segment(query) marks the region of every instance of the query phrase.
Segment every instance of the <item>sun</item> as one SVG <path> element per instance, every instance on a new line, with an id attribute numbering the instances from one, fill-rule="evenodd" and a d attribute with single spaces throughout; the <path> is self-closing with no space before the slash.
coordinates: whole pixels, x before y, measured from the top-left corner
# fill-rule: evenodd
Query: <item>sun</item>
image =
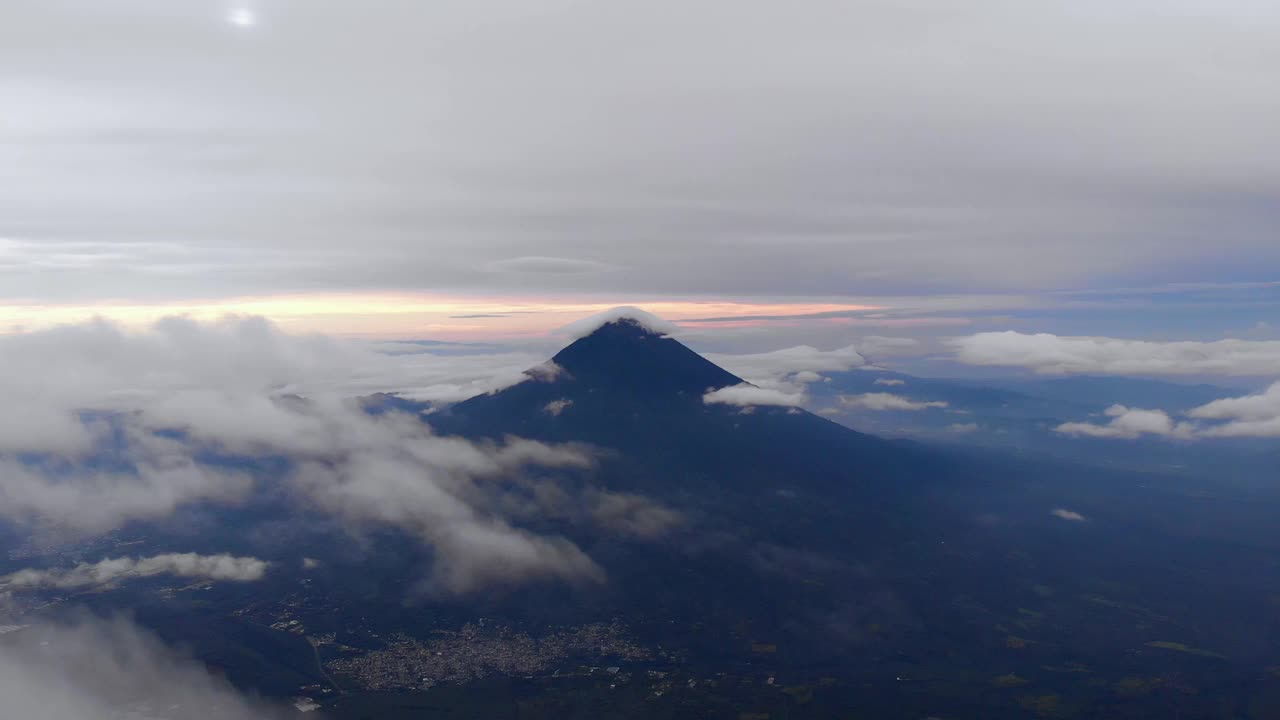
<path id="1" fill-rule="evenodd" d="M 227 16 L 227 21 L 231 24 L 238 27 L 251 27 L 257 24 L 257 18 L 254 12 L 247 8 L 238 8 L 230 11 Z"/>

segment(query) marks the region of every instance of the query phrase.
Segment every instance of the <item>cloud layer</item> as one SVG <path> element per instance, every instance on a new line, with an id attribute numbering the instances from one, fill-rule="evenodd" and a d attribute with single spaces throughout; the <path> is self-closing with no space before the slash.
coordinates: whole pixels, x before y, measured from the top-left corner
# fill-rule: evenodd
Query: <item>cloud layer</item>
<path id="1" fill-rule="evenodd" d="M 209 555 L 168 553 L 149 557 L 104 559 L 96 563 L 82 563 L 68 569 L 25 569 L 0 577 L 0 589 L 14 590 L 47 588 L 72 589 L 110 584 L 121 579 L 165 574 L 188 578 L 198 578 L 221 581 L 249 582 L 261 579 L 265 574 L 268 566 L 267 562 L 251 557 L 238 557 L 225 554 Z"/>
<path id="2" fill-rule="evenodd" d="M 762 0 L 610 5 L 436 2 L 381 3 L 376 11 L 344 3 L 256 3 L 256 27 L 228 26 L 223 5 L 55 0 L 11 3 L 0 36 L 0 167 L 25 170 L 1 175 L 0 287 L 8 298 L 69 299 L 182 297 L 377 287 L 596 293 L 840 294 L 1061 287 L 1100 277 L 1177 282 L 1204 273 L 1249 275 L 1280 260 L 1274 237 L 1275 168 L 1280 101 L 1269 92 L 1280 12 L 1264 2 L 1117 3 L 1089 0 L 1051 6 L 991 2 L 954 6 L 915 2 L 817 0 L 803 12 Z M 66 37 L 86 38 L 73 53 L 47 53 Z"/>
<path id="3" fill-rule="evenodd" d="M 244 472 L 197 462 L 189 446 L 168 438 L 159 437 L 133 426 L 123 432 L 124 443 L 121 450 L 129 456 L 129 466 L 117 469 L 103 468 L 88 450 L 73 455 L 57 456 L 36 464 L 0 456 L 0 517 L 31 526 L 40 526 L 74 535 L 101 533 L 133 520 L 148 520 L 166 517 L 185 504 L 198 502 L 235 503 L 251 489 L 252 479 Z M 47 452 L 46 446 L 28 452 Z"/>
<path id="4" fill-rule="evenodd" d="M 947 408 L 949 403 L 942 401 L 917 401 L 901 396 L 888 393 L 866 393 L 857 395 L 842 395 L 839 399 L 842 405 L 854 408 L 877 411 L 918 411 L 933 408 Z"/>
<path id="5" fill-rule="evenodd" d="M 6 717 L 51 720 L 86 720 L 92 718 L 145 717 L 160 720 L 183 720 L 196 717 L 212 720 L 268 720 L 287 716 L 269 707 L 246 698 L 200 664 L 180 654 L 124 619 L 104 620 L 86 617 L 67 624 L 41 624 L 10 634 L 0 646 L 0 692 Z"/>
<path id="6" fill-rule="evenodd" d="M 356 531 L 372 526 L 394 526 L 418 538 L 434 551 L 433 583 L 443 592 L 469 592 L 490 584 L 546 578 L 598 582 L 604 573 L 581 549 L 563 537 L 525 531 L 506 509 L 514 481 L 530 467 L 582 472 L 594 464 L 591 449 L 508 438 L 501 442 L 479 443 L 434 435 L 420 417 L 399 410 L 370 414 L 349 395 L 354 391 L 395 390 L 421 385 L 422 360 L 417 352 L 389 356 L 360 345 L 284 334 L 260 319 L 234 318 L 214 324 L 169 319 L 147 330 L 132 333 L 102 322 L 0 338 L 0 383 L 16 391 L 16 402 L 0 409 L 0 416 L 19 423 L 23 412 L 50 419 L 45 436 L 5 435 L 0 463 L 0 517 L 69 534 L 96 534 L 135 520 L 159 519 L 192 502 L 238 503 L 259 479 L 254 473 L 206 460 L 207 455 L 248 459 L 287 458 L 282 482 L 298 507 L 334 515 Z M 616 527 L 628 524 L 619 511 L 652 512 L 635 503 L 615 507 Z M 433 362 L 426 374 L 438 379 L 441 364 L 468 364 L 465 359 Z M 538 382 L 535 377 L 519 373 L 519 381 Z M 68 577 L 93 576 L 89 569 Z"/>
<path id="7" fill-rule="evenodd" d="M 1098 337 L 1068 337 L 1044 333 L 1028 334 L 1012 331 L 980 333 L 950 340 L 958 361 L 972 365 L 1028 368 L 1044 374 L 1184 375 L 1207 374 L 1250 376 L 1273 376 L 1280 365 L 1280 341 L 1227 339 L 1211 342 L 1159 342 Z"/>

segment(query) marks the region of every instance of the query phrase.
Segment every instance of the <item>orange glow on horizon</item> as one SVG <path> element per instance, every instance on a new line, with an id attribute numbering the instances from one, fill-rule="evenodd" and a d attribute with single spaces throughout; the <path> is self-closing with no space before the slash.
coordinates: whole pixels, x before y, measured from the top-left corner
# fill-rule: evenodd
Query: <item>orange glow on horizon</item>
<path id="1" fill-rule="evenodd" d="M 440 338 L 475 339 L 543 335 L 574 321 L 622 305 L 634 305 L 673 322 L 698 318 L 804 314 L 883 309 L 876 306 L 810 302 L 776 303 L 711 300 L 688 301 L 619 299 L 611 302 L 560 300 L 535 298 L 505 299 L 407 293 L 327 293 L 250 297 L 150 304 L 124 302 L 89 304 L 0 304 L 0 332 L 20 332 L 102 318 L 133 328 L 146 326 L 165 316 L 184 316 L 199 320 L 211 320 L 230 315 L 261 315 L 288 331 L 389 339 L 431 336 Z M 708 327 L 742 326 L 769 322 L 756 320 L 709 323 Z"/>

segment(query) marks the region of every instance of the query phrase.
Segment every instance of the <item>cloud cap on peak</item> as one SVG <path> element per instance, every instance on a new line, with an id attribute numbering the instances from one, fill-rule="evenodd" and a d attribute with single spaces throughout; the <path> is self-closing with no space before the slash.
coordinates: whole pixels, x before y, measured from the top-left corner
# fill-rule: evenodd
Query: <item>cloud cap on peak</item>
<path id="1" fill-rule="evenodd" d="M 603 312 L 574 322 L 559 329 L 558 334 L 565 335 L 573 339 L 580 339 L 588 336 L 608 324 L 623 321 L 629 321 L 650 332 L 659 335 L 670 335 L 678 332 L 679 328 L 676 324 L 661 318 L 640 308 L 632 306 L 618 306 Z"/>

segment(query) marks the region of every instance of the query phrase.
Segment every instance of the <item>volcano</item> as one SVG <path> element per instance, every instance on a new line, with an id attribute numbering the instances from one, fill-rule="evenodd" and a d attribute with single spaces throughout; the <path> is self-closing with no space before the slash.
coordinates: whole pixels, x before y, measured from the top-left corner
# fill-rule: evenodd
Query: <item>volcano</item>
<path id="1" fill-rule="evenodd" d="M 629 470 L 616 472 L 610 480 L 631 491 L 662 492 L 699 485 L 732 492 L 757 491 L 871 493 L 883 499 L 937 475 L 943 461 L 934 454 L 907 443 L 888 441 L 858 432 L 792 406 L 708 404 L 706 393 L 746 382 L 640 320 L 626 317 L 606 323 L 558 352 L 548 364 L 531 369 L 525 382 L 465 401 L 431 419 L 438 431 L 496 439 L 511 435 L 546 441 L 590 443 L 607 451 L 623 462 L 607 463 L 606 468 Z M 948 470 L 951 477 L 962 474 L 954 463 Z"/>
<path id="2" fill-rule="evenodd" d="M 590 445 L 600 462 L 579 481 L 623 497 L 641 497 L 677 512 L 684 524 L 665 536 L 635 541 L 567 527 L 537 529 L 564 533 L 600 563 L 609 579 L 596 589 L 548 596 L 522 595 L 492 613 L 555 624 L 586 616 L 626 618 L 649 644 L 679 650 L 681 661 L 721 676 L 787 677 L 797 685 L 835 688 L 825 707 L 797 705 L 778 717 L 844 717 L 855 706 L 866 717 L 1025 717 L 1029 706 L 1044 717 L 1066 717 L 1054 709 L 1069 703 L 1115 717 L 1170 717 L 1187 696 L 1149 698 L 1112 714 L 1111 698 L 1087 683 L 1093 672 L 1112 677 L 1187 673 L 1221 689 L 1247 675 L 1256 662 L 1230 668 L 1217 648 L 1201 654 L 1171 652 L 1195 623 L 1260 607 L 1264 595 L 1241 593 L 1233 570 L 1268 562 L 1274 547 L 1265 518 L 1246 503 L 1227 501 L 1216 507 L 1169 490 L 1177 481 L 1030 456 L 884 440 L 790 406 L 708 404 L 706 394 L 744 382 L 641 319 L 621 317 L 605 322 L 530 372 L 527 381 L 456 405 L 429 418 L 439 432 L 496 440 L 509 436 Z M 1225 620 L 1190 642 L 1211 645 L 1240 631 Z M 1264 647 L 1242 632 L 1230 636 L 1239 653 L 1258 655 Z M 1025 684 L 1040 694 L 1009 692 Z M 1231 585 L 1230 599 L 1212 588 Z"/>

